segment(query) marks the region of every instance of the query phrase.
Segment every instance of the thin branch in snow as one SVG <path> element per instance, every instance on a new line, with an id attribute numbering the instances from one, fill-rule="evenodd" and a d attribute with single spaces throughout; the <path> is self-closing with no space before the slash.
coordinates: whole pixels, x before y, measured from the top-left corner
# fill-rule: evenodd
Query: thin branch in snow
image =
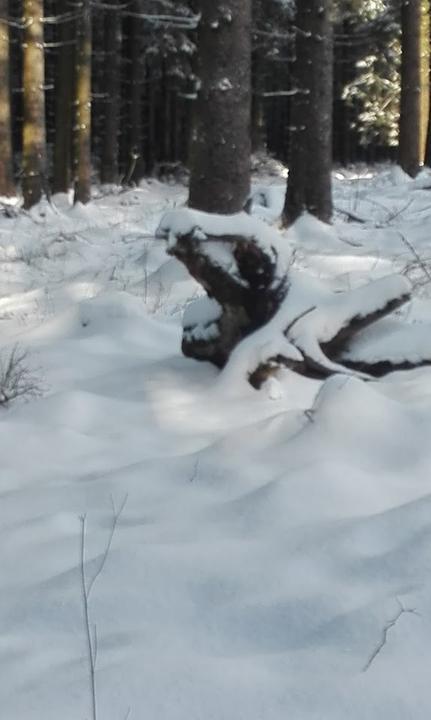
<path id="1" fill-rule="evenodd" d="M 397 231 L 397 233 L 400 237 L 403 243 L 410 251 L 416 260 L 426 276 L 429 282 L 431 280 L 431 274 L 428 268 L 423 260 L 417 252 L 415 248 L 401 231 Z"/>
<path id="2" fill-rule="evenodd" d="M 400 208 L 391 212 L 386 220 L 387 224 L 391 223 L 396 219 L 397 219 L 410 207 L 413 202 L 413 199 L 411 199 Z"/>
<path id="3" fill-rule="evenodd" d="M 116 509 L 114 500 L 112 495 L 110 496 L 113 515 L 113 519 L 107 545 L 106 546 L 100 565 L 90 582 L 88 586 L 88 596 L 89 596 L 96 581 L 102 572 L 106 563 L 118 521 L 123 511 L 128 499 L 128 494 L 126 494 L 118 511 Z"/>
<path id="4" fill-rule="evenodd" d="M 298 315 L 291 321 L 287 327 L 284 332 L 284 333 L 287 337 L 290 331 L 295 325 L 298 322 L 307 315 L 316 310 L 316 306 L 311 306 L 311 307 L 307 309 Z"/>
<path id="5" fill-rule="evenodd" d="M 364 224 L 368 221 L 366 219 L 349 210 L 342 208 L 338 206 L 334 206 L 334 210 L 339 213 L 345 215 L 348 219 L 359 223 Z"/>
<path id="6" fill-rule="evenodd" d="M 85 629 L 87 650 L 90 678 L 91 702 L 92 720 L 97 720 L 97 699 L 95 677 L 95 666 L 94 641 L 91 629 L 89 611 L 88 592 L 85 573 L 85 548 L 86 526 L 86 515 L 80 516 L 81 528 L 81 559 L 80 563 L 82 598 L 84 613 L 84 623 Z"/>
<path id="7" fill-rule="evenodd" d="M 195 481 L 198 477 L 199 473 L 200 459 L 201 458 L 197 457 L 194 463 L 191 475 L 190 476 L 190 481 L 191 483 Z"/>
<path id="8" fill-rule="evenodd" d="M 87 518 L 86 514 L 80 516 L 81 530 L 80 541 L 80 567 L 81 589 L 84 617 L 84 624 L 90 680 L 91 708 L 91 716 L 92 720 L 97 720 L 96 665 L 97 667 L 98 645 L 98 636 L 96 622 L 92 625 L 91 621 L 89 600 L 91 591 L 97 579 L 103 570 L 111 548 L 113 538 L 117 524 L 128 498 L 127 493 L 117 511 L 114 500 L 111 494 L 111 501 L 113 513 L 113 518 L 109 537 L 99 566 L 89 583 L 88 583 L 85 570 L 86 560 L 86 532 Z"/>
<path id="9" fill-rule="evenodd" d="M 397 623 L 403 614 L 407 613 L 412 614 L 419 615 L 415 608 L 405 608 L 397 597 L 396 599 L 399 606 L 398 613 L 390 620 L 386 623 L 382 631 L 382 636 L 380 641 L 370 656 L 363 668 L 361 672 L 366 672 L 383 649 L 387 642 L 389 632 Z"/>

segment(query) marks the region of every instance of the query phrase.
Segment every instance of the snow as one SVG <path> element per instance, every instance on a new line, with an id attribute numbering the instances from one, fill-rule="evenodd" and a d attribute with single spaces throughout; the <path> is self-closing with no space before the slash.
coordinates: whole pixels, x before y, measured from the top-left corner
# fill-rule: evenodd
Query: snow
<path id="1" fill-rule="evenodd" d="M 320 342 L 328 342 L 336 336 L 340 330 L 347 326 L 352 318 L 360 319 L 386 307 L 391 302 L 401 297 L 410 297 L 411 285 L 407 278 L 401 275 L 391 275 L 377 280 L 370 286 L 364 285 L 347 293 L 333 294 L 320 304 L 318 308 L 303 307 L 302 312 L 309 310 L 304 316 L 299 318 L 289 335 L 297 343 L 304 347 L 310 345 L 315 338 Z M 285 305 L 289 304 L 286 298 Z"/>
<path id="2" fill-rule="evenodd" d="M 217 321 L 220 317 L 222 313 L 222 308 L 215 299 L 203 296 L 189 303 L 184 312 L 182 323 L 186 337 L 204 340 L 219 336 L 219 330 L 217 325 Z"/>
<path id="3" fill-rule="evenodd" d="M 394 364 L 408 363 L 413 364 L 419 364 L 424 361 L 429 361 L 431 354 L 431 329 L 430 324 L 419 324 L 407 325 L 392 319 L 387 319 L 376 323 L 375 327 L 362 331 L 350 344 L 349 348 L 343 355 L 343 359 L 371 363 L 377 363 L 386 360 Z"/>
<path id="4" fill-rule="evenodd" d="M 80 555 L 81 516 L 86 515 L 86 572 L 89 579 L 100 565 L 112 527 L 111 495 L 117 508 L 126 500 L 105 565 L 90 596 L 90 620 L 98 627 L 96 682 L 99 719 L 146 717 L 159 720 L 279 720 L 286 717 L 303 720 L 428 720 L 431 708 L 429 669 L 431 658 L 431 478 L 431 368 L 397 372 L 375 383 L 339 374 L 322 383 L 283 370 L 269 392 L 255 392 L 242 375 L 252 352 L 237 347 L 238 368 L 231 363 L 223 372 L 180 356 L 182 322 L 213 323 L 218 307 L 197 299 L 200 289 L 154 235 L 164 213 L 185 200 L 184 188 L 152 182 L 129 192 L 99 193 L 88 207 L 71 209 L 65 196 L 16 218 L 0 217 L 0 353 L 3 358 L 16 343 L 29 351 L 28 362 L 41 378 L 43 395 L 0 409 L 0 561 L 1 575 L 0 704 L 2 718 L 21 720 L 73 720 L 92 716 L 81 590 Z M 254 217 L 236 216 L 234 232 L 259 233 L 260 242 L 285 250 L 286 261 L 294 252 L 289 319 L 302 308 L 326 302 L 332 306 L 331 324 L 343 321 L 342 292 L 358 289 L 358 308 L 367 300 L 366 281 L 383 278 L 376 287 L 382 302 L 412 283 L 414 300 L 399 314 L 379 323 L 385 338 L 369 327 L 348 351 L 367 357 L 409 349 L 419 357 L 428 353 L 431 292 L 426 273 L 399 235 L 404 236 L 428 267 L 431 206 L 425 183 L 405 182 L 398 172 L 366 170 L 335 181 L 335 203 L 368 218 L 366 223 L 348 222 L 341 212 L 330 231 L 307 219 L 284 235 Z M 166 230 L 199 226 L 204 234 L 215 231 L 210 219 L 174 209 Z M 278 315 L 252 351 L 277 341 Z M 233 228 L 229 221 L 219 220 L 220 235 Z M 316 315 L 302 319 L 302 333 Z"/>
<path id="5" fill-rule="evenodd" d="M 288 266 L 291 258 L 290 247 L 275 229 L 259 218 L 243 212 L 232 215 L 215 215 L 185 208 L 170 210 L 163 216 L 156 233 L 159 238 L 168 238 L 170 245 L 174 244 L 177 237 L 188 234 L 193 232 L 196 238 L 200 240 L 205 240 L 206 236 L 219 237 L 230 235 L 252 238 L 264 249 L 269 250 L 274 249 L 284 262 L 284 267 Z M 214 243 L 210 244 L 214 249 Z M 221 243 L 216 243 L 220 247 Z"/>
<path id="6" fill-rule="evenodd" d="M 335 293 L 325 284 L 310 280 L 310 276 L 293 269 L 289 272 L 290 283 L 288 292 L 275 316 L 264 326 L 245 338 L 234 350 L 222 375 L 223 382 L 228 384 L 233 390 L 247 378 L 261 364 L 281 355 L 290 360 L 301 362 L 305 355 L 332 371 L 348 375 L 366 376 L 329 360 L 320 347 L 320 343 L 327 343 L 334 339 L 340 331 L 347 327 L 352 319 L 359 320 L 381 309 L 401 297 L 409 298 L 411 291 L 411 283 L 403 275 L 391 275 L 375 280 L 371 286 L 364 285 L 348 292 Z M 389 349 L 390 357 L 399 362 L 405 352 L 413 364 L 416 359 L 427 360 L 431 359 L 431 343 L 421 339 L 421 330 L 397 323 L 399 333 L 391 338 Z M 345 359 L 363 361 L 373 358 L 385 359 L 385 342 L 387 334 L 382 338 L 377 330 L 370 329 L 371 342 L 365 330 L 345 355 Z M 412 343 L 405 349 L 404 339 Z M 274 392 L 274 380 L 269 391 Z M 197 337 L 206 338 L 202 331 Z"/>

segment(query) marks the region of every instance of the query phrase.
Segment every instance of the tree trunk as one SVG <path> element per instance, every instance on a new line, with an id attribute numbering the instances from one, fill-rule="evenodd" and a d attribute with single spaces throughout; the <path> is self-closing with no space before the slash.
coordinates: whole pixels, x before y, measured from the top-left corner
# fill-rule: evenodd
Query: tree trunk
<path id="1" fill-rule="evenodd" d="M 73 20 L 59 24 L 59 41 L 61 45 L 59 50 L 56 86 L 55 134 L 53 191 L 67 193 L 71 185 L 72 175 L 72 128 L 73 106 L 73 48 L 71 44 L 74 36 L 73 29 L 74 29 Z M 70 5 L 68 0 L 61 0 L 59 4 L 59 14 L 70 12 Z"/>
<path id="2" fill-rule="evenodd" d="M 23 11 L 23 115 L 23 185 L 24 207 L 28 209 L 40 201 L 46 181 L 46 146 L 45 123 L 44 66 L 44 40 L 43 25 L 44 5 L 43 0 L 24 0 Z"/>
<path id="3" fill-rule="evenodd" d="M 91 23 L 91 9 L 90 0 L 82 0 L 78 8 L 79 16 L 77 22 L 76 52 L 75 67 L 75 95 L 74 102 L 76 110 L 74 133 L 74 139 L 75 189 L 74 202 L 88 203 L 91 197 L 91 58 L 92 46 Z"/>
<path id="4" fill-rule="evenodd" d="M 119 138 L 120 124 L 121 58 L 122 31 L 121 26 L 121 17 L 119 7 L 119 0 L 111 0 L 112 9 L 106 10 L 105 23 L 105 65 L 104 90 L 107 95 L 105 106 L 105 119 L 102 154 L 101 177 L 101 183 L 119 183 Z"/>
<path id="5" fill-rule="evenodd" d="M 431 54 L 429 50 L 431 42 L 431 29 L 429 13 L 427 17 L 427 22 L 423 30 L 427 29 L 428 33 L 427 37 L 425 41 L 428 52 L 428 63 L 426 69 L 424 66 L 424 58 L 422 63 L 423 69 L 422 79 L 429 92 L 429 86 L 431 74 Z M 431 167 L 431 104 L 429 96 L 428 98 L 429 101 L 428 106 L 428 114 L 426 128 L 426 133 L 425 152 L 424 163 L 428 168 Z M 423 11 L 423 24 L 424 22 L 424 9 Z"/>
<path id="6" fill-rule="evenodd" d="M 127 182 L 133 182 L 138 183 L 144 175 L 145 167 L 143 140 L 143 87 L 146 71 L 143 60 L 143 31 L 142 24 L 135 18 L 130 18 L 129 42 L 131 63 L 130 78 L 130 130 L 128 146 L 128 171 L 126 175 Z M 139 13 L 140 5 L 136 0 L 132 5 L 132 12 Z"/>
<path id="7" fill-rule="evenodd" d="M 202 16 L 198 30 L 199 66 L 200 87 L 196 104 L 196 117 L 191 150 L 191 175 L 189 203 L 191 207 L 217 213 L 234 213 L 242 209 L 249 193 L 250 185 L 250 119 L 251 97 L 251 0 L 200 0 L 199 6 Z"/>
<path id="8" fill-rule="evenodd" d="M 158 84 L 154 77 L 155 70 L 151 63 L 148 68 L 147 89 L 147 99 L 146 146 L 146 166 L 148 174 L 152 174 L 155 169 L 158 157 L 159 143 L 157 139 L 156 117 L 157 101 L 157 93 Z"/>
<path id="9" fill-rule="evenodd" d="M 422 164 L 425 159 L 425 155 L 427 135 L 428 121 L 430 109 L 430 75 L 429 71 L 430 61 L 430 4 L 429 0 L 421 0 L 421 23 L 420 46 L 420 59 L 421 65 L 420 69 L 421 81 L 421 126 L 420 155 Z"/>
<path id="10" fill-rule="evenodd" d="M 298 3 L 295 23 L 297 28 L 296 43 L 296 57 L 293 67 L 293 86 L 297 92 L 292 99 L 290 122 L 291 126 L 289 172 L 289 176 L 284 213 L 284 222 L 291 225 L 305 210 L 325 222 L 330 222 L 332 214 L 331 174 L 332 162 L 332 115 L 333 81 L 333 35 L 331 18 L 332 0 L 310 0 Z"/>
<path id="11" fill-rule="evenodd" d="M 5 196 L 10 196 L 15 194 L 13 175 L 13 160 L 11 126 L 10 87 L 9 38 L 9 27 L 7 22 L 8 14 L 8 0 L 0 0 L 0 156 L 1 160 L 0 167 L 0 195 Z"/>
<path id="12" fill-rule="evenodd" d="M 402 0 L 401 9 L 401 19 L 402 37 L 400 115 L 399 124 L 399 164 L 405 172 L 414 177 L 419 170 L 421 158 L 421 45 L 420 41 L 421 31 L 421 0 Z"/>

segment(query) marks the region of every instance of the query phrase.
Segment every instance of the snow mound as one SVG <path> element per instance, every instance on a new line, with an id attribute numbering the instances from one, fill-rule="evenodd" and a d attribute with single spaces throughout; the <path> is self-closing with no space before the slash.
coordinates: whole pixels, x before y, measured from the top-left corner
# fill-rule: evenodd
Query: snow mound
<path id="1" fill-rule="evenodd" d="M 301 249 L 305 249 L 310 252 L 316 250 L 320 253 L 326 253 L 345 251 L 345 247 L 341 241 L 334 226 L 322 222 L 312 215 L 308 213 L 303 213 L 288 230 L 286 234 L 287 241 Z"/>
<path id="2" fill-rule="evenodd" d="M 252 215 L 268 222 L 274 222 L 280 218 L 283 211 L 286 188 L 285 183 L 282 185 L 272 185 L 266 186 L 258 185 L 254 186 L 251 194 L 252 206 Z"/>

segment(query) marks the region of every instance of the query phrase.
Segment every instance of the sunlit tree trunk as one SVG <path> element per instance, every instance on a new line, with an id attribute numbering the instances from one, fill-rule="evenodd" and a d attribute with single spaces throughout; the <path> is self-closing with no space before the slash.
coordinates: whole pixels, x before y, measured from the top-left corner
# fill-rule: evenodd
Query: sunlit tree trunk
<path id="1" fill-rule="evenodd" d="M 23 115 L 23 184 L 24 206 L 28 209 L 40 201 L 46 181 L 46 144 L 45 121 L 44 68 L 44 42 L 43 23 L 44 5 L 43 0 L 24 0 L 23 7 Z"/>
<path id="2" fill-rule="evenodd" d="M 79 17 L 77 23 L 75 71 L 75 95 L 74 102 L 75 108 L 74 145 L 75 184 L 74 202 L 89 203 L 91 196 L 91 58 L 92 46 L 91 23 L 91 9 L 90 0 L 82 0 L 78 7 Z"/>
<path id="3" fill-rule="evenodd" d="M 430 63 L 430 4 L 429 0 L 421 0 L 421 24 L 420 45 L 421 67 L 420 71 L 421 75 L 421 148 L 420 152 L 421 162 L 424 162 L 426 145 L 428 122 L 430 107 L 430 75 L 429 71 Z"/>
<path id="4" fill-rule="evenodd" d="M 202 14 L 198 32 L 198 71 L 200 84 L 196 106 L 196 120 L 192 138 L 191 157 L 191 175 L 189 203 L 192 207 L 211 212 L 228 213 L 241 211 L 249 193 L 250 183 L 250 125 L 251 103 L 251 0 L 200 0 L 196 5 Z"/>
<path id="5" fill-rule="evenodd" d="M 11 129 L 10 88 L 9 45 L 9 27 L 6 21 L 8 14 L 8 0 L 0 0 L 0 195 L 9 196 L 14 194 L 12 142 Z"/>
<path id="6" fill-rule="evenodd" d="M 292 98 L 288 185 L 284 211 L 284 222 L 291 225 L 305 210 L 325 222 L 330 222 L 332 214 L 331 172 L 332 164 L 332 115 L 333 93 L 333 57 L 332 0 L 310 0 L 297 3 L 296 22 L 296 57 L 293 67 L 293 87 L 296 92 Z"/>
<path id="7" fill-rule="evenodd" d="M 427 14 L 425 21 L 424 19 L 425 11 L 423 7 L 423 13 L 422 17 L 423 25 L 423 33 L 429 31 L 424 43 L 425 47 L 428 52 L 427 65 L 425 66 L 424 57 L 422 60 L 422 65 L 423 69 L 422 74 L 423 84 L 429 89 L 429 85 L 431 74 L 431 55 L 429 51 L 431 40 L 431 28 L 429 14 Z M 428 102 L 428 108 L 427 127 L 425 147 L 425 155 L 424 162 L 427 167 L 431 167 L 431 102 Z"/>

